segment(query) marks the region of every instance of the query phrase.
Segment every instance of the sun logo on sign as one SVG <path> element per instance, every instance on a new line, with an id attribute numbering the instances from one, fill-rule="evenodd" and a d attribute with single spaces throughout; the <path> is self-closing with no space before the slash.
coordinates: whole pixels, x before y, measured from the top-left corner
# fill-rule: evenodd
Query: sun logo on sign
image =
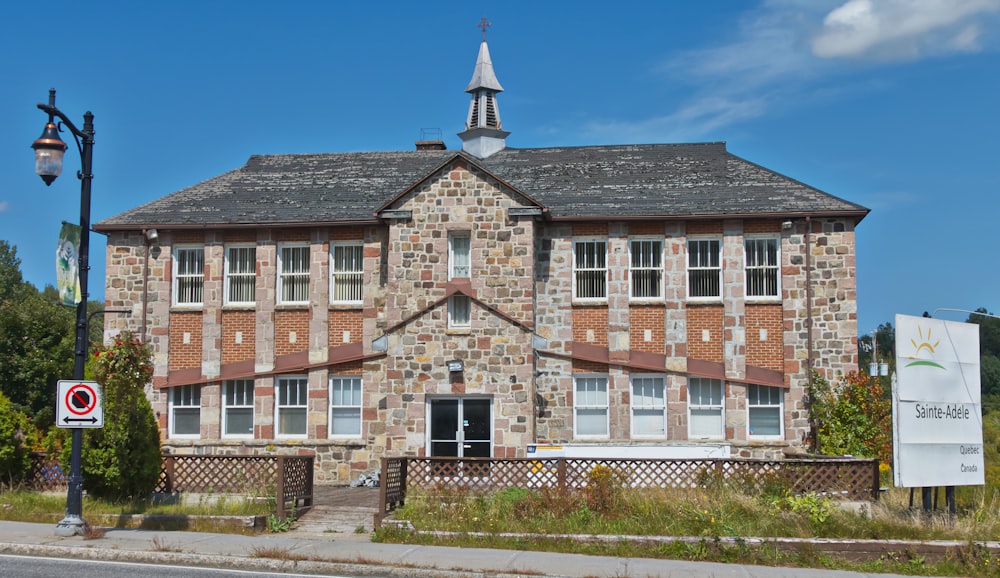
<path id="1" fill-rule="evenodd" d="M 926 338 L 924 337 L 922 327 L 918 324 L 918 331 L 921 342 L 919 344 L 914 338 L 910 340 L 915 349 L 913 356 L 908 358 L 913 360 L 906 364 L 906 367 L 917 366 L 924 366 L 935 367 L 944 370 L 945 367 L 931 360 L 918 358 L 922 351 L 926 351 L 931 356 L 935 355 L 936 348 L 941 344 L 939 340 L 931 343 L 931 329 L 928 329 Z"/>

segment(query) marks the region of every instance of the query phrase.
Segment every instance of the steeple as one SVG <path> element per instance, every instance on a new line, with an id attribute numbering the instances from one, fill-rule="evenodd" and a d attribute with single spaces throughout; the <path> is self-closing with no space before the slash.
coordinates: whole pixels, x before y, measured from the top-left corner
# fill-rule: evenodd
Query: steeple
<path id="1" fill-rule="evenodd" d="M 504 90 L 495 75 L 486 39 L 486 30 L 490 25 L 484 17 L 478 26 L 482 28 L 483 39 L 481 43 L 473 76 L 465 91 L 472 95 L 466 125 L 466 130 L 458 135 L 463 141 L 462 150 L 479 158 L 486 158 L 505 148 L 505 138 L 511 133 L 501 130 L 499 111 L 496 102 L 496 94 Z"/>

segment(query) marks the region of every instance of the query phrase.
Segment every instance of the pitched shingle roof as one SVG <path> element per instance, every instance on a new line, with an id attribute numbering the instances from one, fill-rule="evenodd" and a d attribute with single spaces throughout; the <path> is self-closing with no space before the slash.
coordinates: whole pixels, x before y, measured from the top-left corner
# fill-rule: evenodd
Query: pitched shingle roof
<path id="1" fill-rule="evenodd" d="M 252 156 L 244 166 L 107 219 L 94 226 L 100 230 L 129 229 L 145 226 L 193 227 L 262 224 L 373 222 L 376 209 L 430 175 L 455 156 L 462 156 L 547 208 L 554 219 L 674 218 L 736 216 L 852 216 L 860 220 L 869 209 L 831 195 L 728 153 L 724 143 L 598 146 L 522 149 L 507 148 L 486 159 L 477 159 L 456 151 L 406 151 Z"/>

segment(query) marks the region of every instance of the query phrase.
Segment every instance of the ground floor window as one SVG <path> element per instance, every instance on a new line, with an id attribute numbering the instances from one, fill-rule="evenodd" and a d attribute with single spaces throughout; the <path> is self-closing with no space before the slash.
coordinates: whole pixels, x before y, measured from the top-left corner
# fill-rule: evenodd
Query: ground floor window
<path id="1" fill-rule="evenodd" d="M 232 380 L 224 383 L 223 403 L 223 437 L 253 437 L 254 413 L 254 380 L 245 379 L 243 380 Z"/>
<path id="2" fill-rule="evenodd" d="M 697 378 L 693 377 L 688 379 L 689 434 L 689 438 L 694 439 L 704 438 L 719 439 L 724 437 L 724 389 L 722 380 L 706 378 Z"/>
<path id="3" fill-rule="evenodd" d="M 604 375 L 579 375 L 574 377 L 574 435 L 580 437 L 605 437 L 609 436 L 608 411 L 608 377 Z"/>
<path id="4" fill-rule="evenodd" d="M 201 385 L 184 385 L 171 388 L 169 399 L 170 436 L 175 438 L 184 437 L 200 437 Z"/>
<path id="5" fill-rule="evenodd" d="M 633 437 L 666 437 L 666 415 L 665 378 L 661 376 L 632 376 L 631 381 L 632 390 L 631 401 L 632 423 L 631 433 Z"/>
<path id="6" fill-rule="evenodd" d="M 362 429 L 362 381 L 360 376 L 332 376 L 330 380 L 330 403 L 329 432 L 331 436 L 360 436 Z"/>
<path id="7" fill-rule="evenodd" d="M 275 421 L 277 425 L 276 435 L 284 437 L 305 437 L 307 433 L 307 397 L 308 393 L 307 378 L 303 376 L 278 377 L 276 391 Z"/>
<path id="8" fill-rule="evenodd" d="M 777 387 L 748 384 L 747 389 L 748 435 L 754 437 L 781 437 L 783 421 L 783 390 Z"/>

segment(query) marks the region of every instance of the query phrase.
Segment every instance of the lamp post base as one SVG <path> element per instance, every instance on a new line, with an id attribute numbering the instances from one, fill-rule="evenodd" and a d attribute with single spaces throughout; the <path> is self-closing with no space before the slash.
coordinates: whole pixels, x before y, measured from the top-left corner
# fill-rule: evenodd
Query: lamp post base
<path id="1" fill-rule="evenodd" d="M 55 535 L 62 537 L 70 537 L 84 535 L 86 526 L 86 522 L 80 517 L 72 515 L 66 515 L 57 525 L 55 531 Z"/>

